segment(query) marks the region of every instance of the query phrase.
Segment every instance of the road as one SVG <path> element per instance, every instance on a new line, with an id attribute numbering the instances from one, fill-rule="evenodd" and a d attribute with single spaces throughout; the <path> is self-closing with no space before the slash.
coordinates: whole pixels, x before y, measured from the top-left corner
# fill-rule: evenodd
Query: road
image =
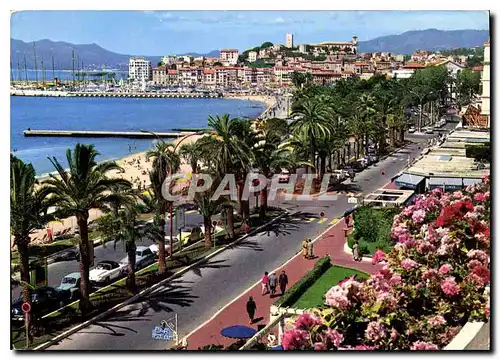
<path id="1" fill-rule="evenodd" d="M 105 320 L 90 326 L 72 335 L 48 349 L 55 350 L 163 350 L 173 345 L 172 342 L 157 341 L 151 338 L 152 329 L 175 314 L 178 316 L 178 330 L 180 339 L 208 319 L 218 310 L 252 285 L 267 271 L 273 270 L 297 253 L 303 238 L 314 238 L 331 225 L 335 218 L 340 218 L 352 205 L 347 203 L 347 195 L 340 193 L 337 201 L 328 202 L 312 201 L 299 203 L 291 201 L 280 203 L 291 210 L 301 210 L 295 216 L 284 218 L 266 230 L 249 237 L 240 243 L 214 257 L 207 263 L 188 272 L 173 282 L 162 287 L 139 302 L 125 307 Z M 419 141 L 411 144 L 358 174 L 353 184 L 348 181 L 344 184 L 346 190 L 367 194 L 374 191 L 390 181 L 392 177 L 405 168 L 409 157 L 410 161 L 419 156 L 430 135 L 411 135 L 412 140 Z M 319 217 L 320 212 L 325 212 L 324 218 Z M 334 263 L 336 255 L 332 255 Z"/>
<path id="2" fill-rule="evenodd" d="M 48 265 L 48 286 L 58 287 L 63 277 L 73 272 L 79 272 L 78 262 L 75 260 L 70 261 L 62 261 Z M 118 262 L 126 256 L 125 250 L 122 243 L 117 243 L 115 248 L 113 242 L 109 242 L 106 246 L 99 246 L 94 249 L 95 258 L 94 263 L 96 264 L 101 261 L 106 260 L 110 260 Z M 202 217 L 196 212 L 186 212 L 186 225 L 198 225 L 202 223 Z M 17 286 L 11 292 L 12 300 L 17 299 L 21 293 L 21 287 Z M 153 242 L 147 239 L 137 242 L 137 246 L 150 246 Z M 167 221 L 167 236 L 169 236 L 169 221 Z M 174 235 L 177 235 L 178 231 L 174 230 Z"/>

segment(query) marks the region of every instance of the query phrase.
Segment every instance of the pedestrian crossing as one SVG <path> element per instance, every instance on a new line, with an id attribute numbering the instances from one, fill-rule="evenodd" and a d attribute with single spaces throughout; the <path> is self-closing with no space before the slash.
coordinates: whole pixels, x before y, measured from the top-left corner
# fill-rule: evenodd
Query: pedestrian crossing
<path id="1" fill-rule="evenodd" d="M 328 222 L 328 225 L 335 225 L 342 219 L 338 218 L 318 217 L 314 217 L 304 218 L 299 216 L 295 216 L 291 219 L 308 223 L 312 223 L 323 224 Z"/>

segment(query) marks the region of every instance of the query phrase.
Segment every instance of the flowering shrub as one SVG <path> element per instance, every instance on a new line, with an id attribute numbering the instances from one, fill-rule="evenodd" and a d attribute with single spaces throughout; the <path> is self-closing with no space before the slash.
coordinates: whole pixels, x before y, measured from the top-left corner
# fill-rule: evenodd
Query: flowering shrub
<path id="1" fill-rule="evenodd" d="M 364 282 L 359 282 L 351 278 L 329 289 L 325 295 L 325 305 L 298 319 L 293 330 L 285 332 L 283 339 L 283 349 L 350 350 L 438 350 L 445 347 L 467 321 L 488 321 L 490 314 L 490 295 L 488 286 L 490 282 L 490 177 L 484 177 L 482 182 L 452 193 L 445 193 L 440 188 L 417 197 L 414 203 L 404 209 L 394 217 L 391 236 L 396 246 L 387 254 L 377 250 L 372 259 L 374 263 L 384 263 L 383 268 Z"/>

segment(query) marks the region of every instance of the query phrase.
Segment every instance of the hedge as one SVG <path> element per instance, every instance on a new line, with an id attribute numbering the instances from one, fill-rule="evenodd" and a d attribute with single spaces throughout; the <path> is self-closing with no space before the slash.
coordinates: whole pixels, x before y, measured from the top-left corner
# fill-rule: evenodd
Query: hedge
<path id="1" fill-rule="evenodd" d="M 329 256 L 325 256 L 317 261 L 312 269 L 302 278 L 285 292 L 283 296 L 279 300 L 274 303 L 274 305 L 279 306 L 289 306 L 295 303 L 302 295 L 316 280 L 320 278 L 322 274 L 332 266 L 331 261 Z"/>

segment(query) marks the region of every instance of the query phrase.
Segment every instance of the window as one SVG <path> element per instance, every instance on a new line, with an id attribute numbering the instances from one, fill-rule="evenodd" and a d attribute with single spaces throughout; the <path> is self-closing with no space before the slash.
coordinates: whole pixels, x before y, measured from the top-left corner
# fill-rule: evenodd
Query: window
<path id="1" fill-rule="evenodd" d="M 77 282 L 75 278 L 69 277 L 65 277 L 63 278 L 61 283 L 64 284 L 75 284 Z"/>

